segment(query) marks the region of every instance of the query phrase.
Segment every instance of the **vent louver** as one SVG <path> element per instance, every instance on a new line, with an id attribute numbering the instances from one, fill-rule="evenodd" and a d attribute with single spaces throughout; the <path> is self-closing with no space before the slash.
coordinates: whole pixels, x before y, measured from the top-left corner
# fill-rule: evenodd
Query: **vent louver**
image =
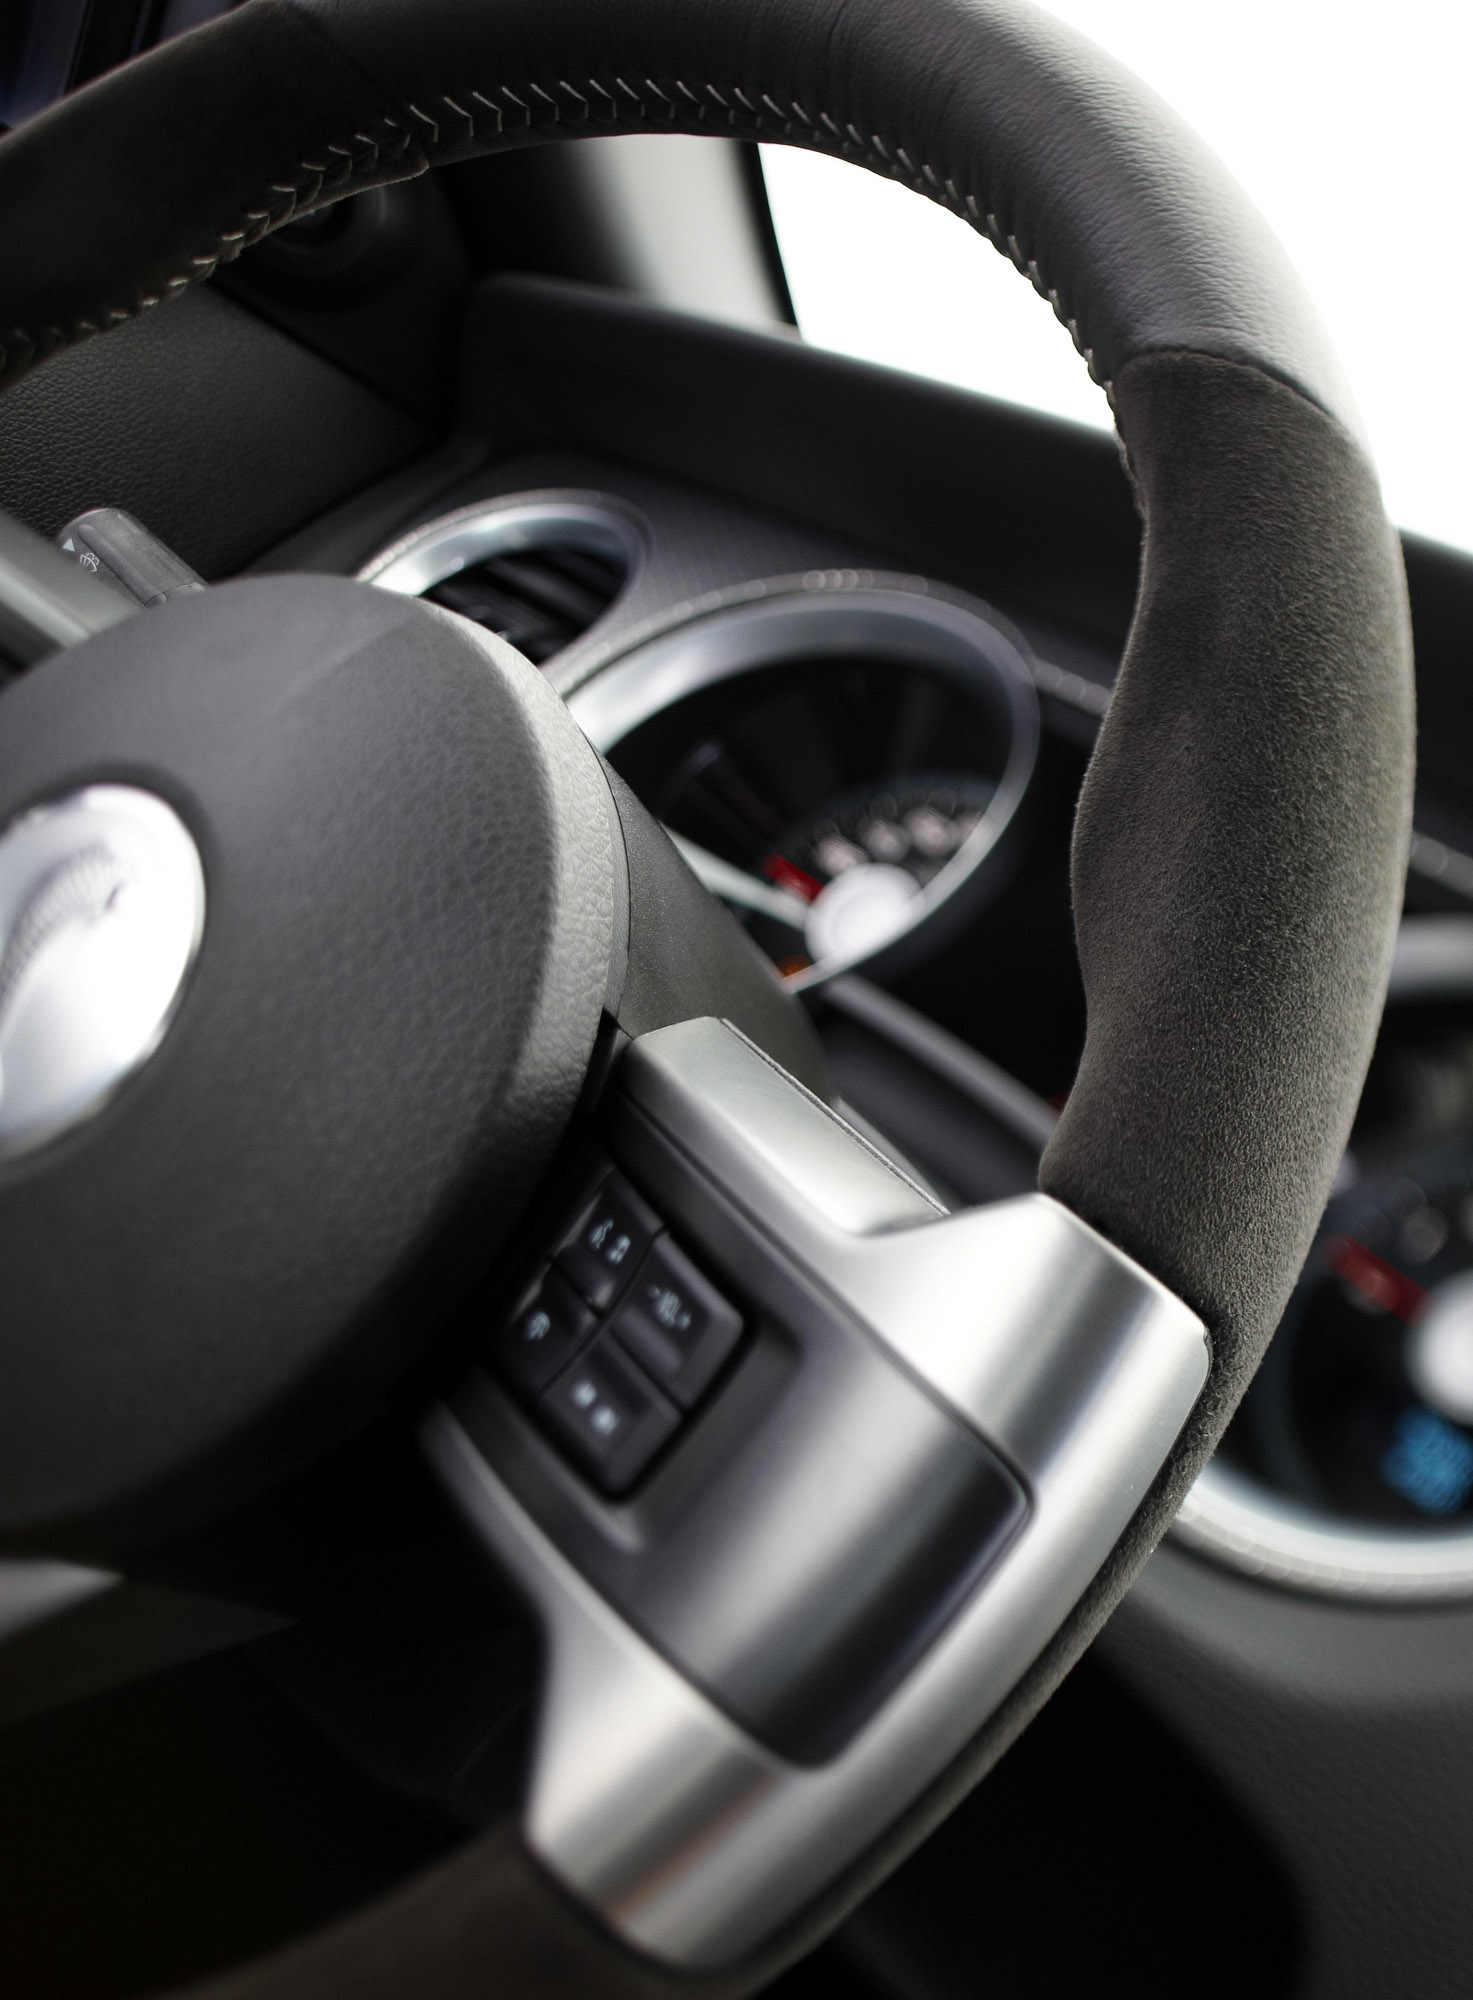
<path id="1" fill-rule="evenodd" d="M 540 493 L 474 504 L 423 525 L 379 555 L 359 573 L 359 579 L 400 594 L 420 595 L 497 633 L 540 666 L 574 643 L 612 606 L 639 562 L 643 545 L 639 530 L 625 513 L 598 495 Z"/>
<path id="2" fill-rule="evenodd" d="M 572 643 L 602 615 L 620 591 L 627 571 L 623 563 L 589 549 L 552 545 L 520 553 L 492 556 L 432 585 L 423 595 L 498 634 L 539 665 Z"/>

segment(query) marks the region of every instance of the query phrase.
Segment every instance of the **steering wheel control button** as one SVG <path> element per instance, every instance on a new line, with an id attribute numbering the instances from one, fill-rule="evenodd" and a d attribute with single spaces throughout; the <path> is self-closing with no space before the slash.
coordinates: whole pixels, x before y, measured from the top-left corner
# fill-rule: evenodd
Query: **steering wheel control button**
<path id="1" fill-rule="evenodd" d="M 149 1058 L 163 1037 L 200 944 L 205 916 L 205 879 L 195 842 L 173 810 L 155 795 L 130 787 L 96 785 L 22 815 L 0 835 L 0 1159 L 22 1154 L 67 1131 L 103 1108 L 123 1082 Z"/>
<path id="2" fill-rule="evenodd" d="M 688 1409 L 702 1396 L 737 1344 L 743 1327 L 739 1313 L 707 1281 L 685 1254 L 666 1238 L 652 1248 L 611 1325 L 620 1342 L 682 1407 Z"/>
<path id="3" fill-rule="evenodd" d="M 496 1334 L 491 1354 L 499 1371 L 514 1386 L 533 1395 L 543 1390 L 570 1362 L 595 1330 L 596 1316 L 557 1273 L 548 1270 Z"/>
<path id="4" fill-rule="evenodd" d="M 679 1424 L 679 1413 L 606 1333 L 562 1375 L 542 1399 L 540 1409 L 547 1422 L 604 1492 L 619 1496 L 634 1483 Z"/>
<path id="5" fill-rule="evenodd" d="M 661 1227 L 659 1219 L 619 1174 L 611 1172 L 585 1209 L 555 1258 L 557 1265 L 588 1304 L 601 1313 L 609 1309 L 624 1290 Z"/>

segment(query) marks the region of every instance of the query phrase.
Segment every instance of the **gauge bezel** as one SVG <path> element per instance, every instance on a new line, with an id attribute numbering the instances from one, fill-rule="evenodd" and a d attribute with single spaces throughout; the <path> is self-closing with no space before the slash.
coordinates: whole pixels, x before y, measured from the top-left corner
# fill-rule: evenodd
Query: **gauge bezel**
<path id="1" fill-rule="evenodd" d="M 389 545 L 358 570 L 355 579 L 401 595 L 420 596 L 448 578 L 491 557 L 562 545 L 580 548 L 623 564 L 624 576 L 614 603 L 628 591 L 645 559 L 645 540 L 633 516 L 602 493 L 551 490 L 476 501 L 424 522 Z"/>
<path id="2" fill-rule="evenodd" d="M 568 696 L 569 708 L 596 748 L 608 755 L 642 725 L 694 694 L 724 681 L 789 662 L 808 664 L 849 657 L 942 673 L 976 689 L 980 677 L 1007 723 L 1008 735 L 993 796 L 979 823 L 915 898 L 909 917 L 878 947 L 832 956 L 786 979 L 791 990 L 807 990 L 917 944 L 922 930 L 935 925 L 943 909 L 960 920 L 989 892 L 1001 862 L 1004 838 L 1016 819 L 1035 767 L 1042 728 L 1036 685 L 1020 646 L 982 605 L 885 582 L 836 589 L 820 574 L 809 585 L 789 583 L 668 627 L 609 662 Z"/>
<path id="3" fill-rule="evenodd" d="M 1473 1532 L 1429 1528 L 1399 1530 L 1351 1523 L 1298 1504 L 1218 1459 L 1214 1458 L 1198 1477 L 1171 1527 L 1171 1537 L 1183 1546 L 1256 1579 L 1312 1593 L 1371 1601 L 1458 1600 L 1473 1598 Z"/>
<path id="4" fill-rule="evenodd" d="M 1427 1526 L 1401 1529 L 1350 1520 L 1292 1499 L 1224 1461 L 1220 1453 L 1200 1473 L 1168 1533 L 1180 1545 L 1257 1580 L 1313 1594 L 1375 1602 L 1453 1602 L 1473 1599 L 1473 1529 Z M 1388 1000 L 1399 1005 L 1464 996 L 1473 1004 L 1473 917 L 1451 916 L 1404 918 L 1393 963 Z"/>

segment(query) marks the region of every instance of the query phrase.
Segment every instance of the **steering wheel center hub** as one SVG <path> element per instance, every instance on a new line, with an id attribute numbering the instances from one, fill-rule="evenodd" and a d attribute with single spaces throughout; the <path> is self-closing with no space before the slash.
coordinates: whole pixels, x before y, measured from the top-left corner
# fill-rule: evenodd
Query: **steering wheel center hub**
<path id="1" fill-rule="evenodd" d="M 180 819 L 161 799 L 132 787 L 97 785 L 27 813 L 0 835 L 0 1158 L 15 1157 L 52 1139 L 101 1109 L 159 1044 L 200 943 L 205 909 L 204 875 L 197 848 Z"/>
<path id="2" fill-rule="evenodd" d="M 512 1229 L 571 1112 L 597 1027 L 612 947 L 614 878 L 607 795 L 598 763 L 557 699 L 519 655 L 446 614 L 357 585 L 298 577 L 229 585 L 127 621 L 23 679 L 5 694 L 0 853 L 0 1345 L 7 1391 L 0 1414 L 0 1535 L 93 1547 L 92 1524 L 172 1530 L 281 1476 L 361 1418 Z"/>

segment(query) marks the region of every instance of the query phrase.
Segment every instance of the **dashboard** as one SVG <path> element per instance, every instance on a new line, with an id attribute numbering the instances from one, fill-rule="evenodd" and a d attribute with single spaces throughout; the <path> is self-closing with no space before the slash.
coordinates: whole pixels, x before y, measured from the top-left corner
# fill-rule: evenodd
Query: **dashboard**
<path id="1" fill-rule="evenodd" d="M 1045 799 L 1077 783 L 1080 755 L 1107 704 L 1111 656 L 1101 647 L 1089 677 L 1046 657 L 1049 635 L 932 576 L 893 570 L 769 521 L 769 572 L 731 580 L 690 519 L 691 494 L 597 459 L 563 455 L 506 462 L 446 496 L 450 504 L 373 552 L 356 574 L 385 588 L 427 596 L 533 649 L 594 744 L 670 832 L 699 877 L 735 911 L 790 987 L 809 995 L 826 1028 L 847 1102 L 956 1206 L 1017 1191 L 1032 1181 L 1028 1166 L 990 1186 L 978 1166 L 1045 1138 L 1078 1056 L 1078 1016 L 1036 1017 L 1052 973 L 1021 960 L 1006 927 L 1018 905 L 1066 934 L 1065 857 Z M 1390 1006 L 1338 1190 L 1274 1348 L 1212 1474 L 1187 1509 L 1181 1539 L 1229 1566 L 1363 1598 L 1473 1594 L 1473 1547 L 1445 1534 L 1473 1504 L 1473 916 L 1456 914 L 1459 853 L 1423 835 L 1417 847 Z M 975 1129 L 961 1148 L 950 1128 L 937 1136 L 886 1064 L 930 1065 L 934 1093 L 955 1092 Z M 980 953 L 991 955 L 1016 1022 L 1007 1042 L 980 1035 L 964 995 Z M 955 1069 L 992 1063 L 1017 1100 L 958 1092 Z M 1318 1569 L 1301 1557 L 1296 1528 L 1325 1539 Z"/>
<path id="2" fill-rule="evenodd" d="M 352 203 L 330 228 L 284 232 L 217 285 L 59 360 L 0 402 L 0 504 L 49 534 L 91 505 L 125 506 L 203 574 L 327 571 L 421 596 L 504 635 L 539 664 L 594 742 L 813 1012 L 838 1092 L 856 1122 L 948 1207 L 1026 1191 L 1080 1056 L 1085 1011 L 1073 954 L 1067 863 L 1071 811 L 1120 658 L 1137 565 L 1135 513 L 1111 444 L 1048 419 L 806 349 L 789 329 L 741 330 L 558 275 L 474 271 L 507 260 L 484 190 L 529 185 L 517 158 Z M 1192 1876 L 1209 1866 L 1259 1913 L 1202 1974 L 1201 1993 L 1462 1992 L 1473 1927 L 1462 1886 L 1473 1845 L 1473 978 L 1473 796 L 1467 662 L 1473 562 L 1410 542 L 1424 736 L 1422 792 L 1392 997 L 1342 1178 L 1272 1351 L 1218 1458 L 1089 1662 L 976 1799 L 791 1984 L 862 2000 L 971 1990 L 957 1888 L 987 1855 L 998 1993 L 1064 1991 L 1107 1978 L 1142 1996 L 1167 1991 L 1170 1951 L 1206 1913 Z M 388 1756 L 382 1725 L 344 1718 L 338 1669 L 283 1648 L 270 1619 L 220 1629 L 266 1650 L 277 1686 L 375 1781 L 443 1807 L 449 1786 Z M 21 1728 L 38 1715 L 49 1625 L 115 1601 L 57 1587 L 51 1610 L 0 1661 L 0 1716 Z M 1127 1865 L 1157 1868 L 1169 1905 L 1158 1939 L 1100 1958 L 1098 1930 Z M 1080 1929 L 1055 1936 L 1015 1857 L 1055 1846 Z M 102 1663 L 92 1697 L 129 1676 Z M 1125 1764 L 1126 1806 L 1104 1806 Z"/>

